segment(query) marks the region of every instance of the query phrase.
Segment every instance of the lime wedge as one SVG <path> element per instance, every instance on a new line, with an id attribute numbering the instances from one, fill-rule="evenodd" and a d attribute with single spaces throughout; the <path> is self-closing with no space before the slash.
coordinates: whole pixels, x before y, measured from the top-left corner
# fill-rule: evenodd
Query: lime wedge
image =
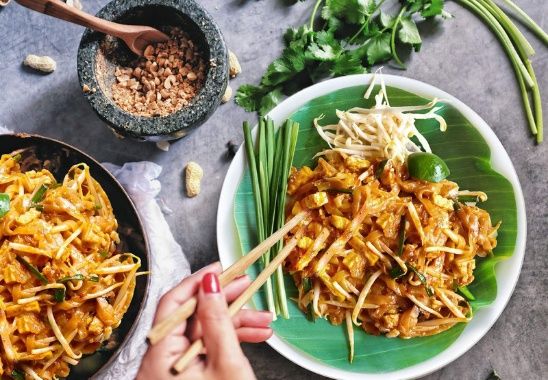
<path id="1" fill-rule="evenodd" d="M 416 179 L 424 180 L 430 182 L 439 182 L 449 176 L 450 170 L 442 159 L 435 154 L 423 152 L 409 154 L 407 162 L 410 176 Z"/>

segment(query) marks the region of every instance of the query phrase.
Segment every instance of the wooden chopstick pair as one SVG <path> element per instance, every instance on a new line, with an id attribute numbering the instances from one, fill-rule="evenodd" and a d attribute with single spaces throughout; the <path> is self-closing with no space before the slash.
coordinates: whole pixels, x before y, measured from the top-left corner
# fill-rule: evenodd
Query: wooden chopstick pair
<path id="1" fill-rule="evenodd" d="M 269 249 L 309 215 L 309 211 L 302 211 L 291 219 L 281 228 L 274 233 L 247 254 L 243 256 L 226 270 L 219 275 L 219 281 L 222 287 L 226 286 L 237 277 L 245 273 L 245 271 Z M 229 312 L 232 317 L 248 302 L 251 297 L 267 280 L 295 247 L 302 232 L 303 231 L 299 231 L 272 260 L 245 291 L 229 306 Z M 157 343 L 170 333 L 175 327 L 183 322 L 193 314 L 197 305 L 197 298 L 194 296 L 188 300 L 182 305 L 169 317 L 155 325 L 148 334 L 149 343 L 153 345 Z M 203 343 L 201 339 L 197 339 L 179 360 L 175 363 L 174 368 L 177 372 L 181 372 L 203 349 Z"/>

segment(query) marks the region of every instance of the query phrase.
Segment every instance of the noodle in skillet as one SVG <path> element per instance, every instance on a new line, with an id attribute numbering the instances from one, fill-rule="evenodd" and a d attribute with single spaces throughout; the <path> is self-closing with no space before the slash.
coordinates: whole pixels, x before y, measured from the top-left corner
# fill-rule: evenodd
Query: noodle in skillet
<path id="1" fill-rule="evenodd" d="M 2 155 L 0 162 L 0 248 L 0 337 L 3 348 L 0 357 L 0 375 L 31 379 L 49 379 L 68 376 L 70 370 L 69 365 L 77 365 L 82 355 L 94 353 L 119 325 L 132 300 L 140 259 L 132 254 L 116 252 L 120 242 L 117 230 L 118 225 L 109 199 L 99 184 L 91 177 L 88 166 L 84 164 L 75 165 L 69 170 L 62 183 L 57 183 L 53 175 L 47 170 L 23 172 L 19 164 L 20 155 Z"/>

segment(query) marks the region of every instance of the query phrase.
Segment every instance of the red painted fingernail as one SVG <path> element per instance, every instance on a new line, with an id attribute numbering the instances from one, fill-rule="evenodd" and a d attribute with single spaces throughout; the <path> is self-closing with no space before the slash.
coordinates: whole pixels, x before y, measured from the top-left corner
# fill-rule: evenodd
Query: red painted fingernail
<path id="1" fill-rule="evenodd" d="M 214 273 L 208 273 L 206 274 L 205 274 L 202 280 L 202 285 L 204 292 L 209 294 L 212 293 L 219 293 L 220 291 L 220 286 L 218 278 L 216 274 Z"/>

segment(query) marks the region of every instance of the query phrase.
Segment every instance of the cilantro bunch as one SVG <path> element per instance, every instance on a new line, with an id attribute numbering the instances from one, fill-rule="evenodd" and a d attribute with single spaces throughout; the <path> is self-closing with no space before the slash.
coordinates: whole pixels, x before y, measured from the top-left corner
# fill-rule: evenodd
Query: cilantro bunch
<path id="1" fill-rule="evenodd" d="M 440 15 L 445 17 L 449 16 L 443 9 L 443 0 L 400 0 L 399 11 L 390 14 L 381 9 L 385 0 L 316 0 L 309 23 L 298 28 L 289 28 L 284 35 L 285 47 L 280 57 L 269 65 L 258 86 L 244 85 L 239 88 L 236 95 L 236 102 L 247 111 L 257 111 L 263 115 L 280 102 L 285 95 L 289 95 L 318 81 L 326 78 L 367 72 L 373 65 L 391 60 L 403 68 L 405 67 L 396 50 L 407 47 L 419 52 L 422 42 L 415 20 L 420 18 L 425 19 Z"/>

